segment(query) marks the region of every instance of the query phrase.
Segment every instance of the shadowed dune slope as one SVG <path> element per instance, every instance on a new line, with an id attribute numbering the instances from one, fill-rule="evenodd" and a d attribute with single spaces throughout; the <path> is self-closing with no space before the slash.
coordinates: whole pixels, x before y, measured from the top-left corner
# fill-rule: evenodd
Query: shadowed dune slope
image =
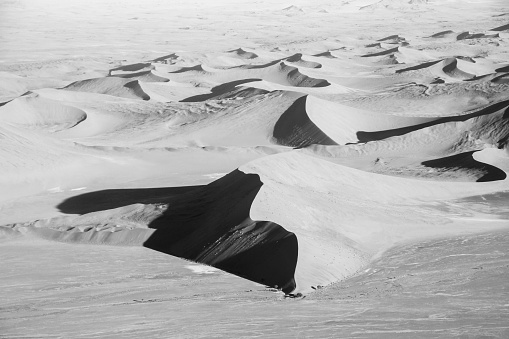
<path id="1" fill-rule="evenodd" d="M 509 24 L 507 24 L 500 26 L 489 30 L 493 31 L 504 31 L 509 30 Z"/>
<path id="2" fill-rule="evenodd" d="M 399 51 L 399 47 L 395 47 L 395 48 L 388 49 L 380 52 L 371 53 L 360 56 L 362 57 L 373 57 L 386 55 L 394 53 Z"/>
<path id="3" fill-rule="evenodd" d="M 335 145 L 336 143 L 311 121 L 305 109 L 307 97 L 303 97 L 296 100 L 281 116 L 274 126 L 273 135 L 276 143 L 287 146 L 296 147 L 305 147 L 314 144 L 331 145 Z"/>
<path id="4" fill-rule="evenodd" d="M 303 59 L 303 55 L 300 53 L 298 53 L 294 55 L 287 58 L 286 61 L 290 62 L 298 66 L 309 68 L 321 68 L 322 66 L 320 63 L 316 62 L 308 61 Z"/>
<path id="5" fill-rule="evenodd" d="M 143 82 L 169 82 L 169 79 L 160 76 L 156 74 L 155 75 L 153 71 L 144 71 L 140 72 L 134 73 L 116 74 L 112 76 L 116 77 L 135 80 L 137 80 Z"/>
<path id="6" fill-rule="evenodd" d="M 232 50 L 231 50 L 226 53 L 229 54 L 229 55 L 243 59 L 254 59 L 258 57 L 258 55 L 252 52 L 245 51 L 244 49 L 240 48 Z"/>
<path id="7" fill-rule="evenodd" d="M 138 80 L 126 79 L 115 77 L 106 77 L 104 78 L 98 78 L 80 81 L 75 82 L 63 88 L 63 90 L 83 92 L 96 93 L 109 95 L 132 99 L 150 100 L 149 95 L 144 92 L 139 83 Z"/>
<path id="8" fill-rule="evenodd" d="M 180 187 L 152 188 L 140 189 L 142 188 L 132 189 L 115 189 L 92 192 L 69 198 L 62 202 L 56 207 L 62 212 L 68 214 L 86 214 L 103 210 L 113 209 L 128 205 L 141 203 L 148 204 L 165 203 L 175 196 L 193 191 L 203 187 L 204 186 L 182 186 Z"/>
<path id="9" fill-rule="evenodd" d="M 465 115 L 441 118 L 436 120 L 417 125 L 388 130 L 373 132 L 359 131 L 357 134 L 359 141 L 366 142 L 385 139 L 395 136 L 400 136 L 415 131 L 420 134 L 425 133 L 429 135 L 435 135 L 447 133 L 448 139 L 455 137 L 455 142 L 460 143 L 468 143 L 468 140 L 482 139 L 484 142 L 496 145 L 497 147 L 502 148 L 507 145 L 509 132 L 509 115 L 507 107 L 509 105 L 509 101 L 504 101 L 492 105 L 476 112 Z M 419 130 L 426 130 L 420 133 Z M 465 140 L 465 133 L 468 134 Z"/>
<path id="10" fill-rule="evenodd" d="M 294 234 L 287 231 L 277 224 L 267 221 L 254 221 L 249 216 L 251 205 L 262 184 L 258 175 L 245 174 L 237 170 L 224 177 L 200 189 L 171 200 L 166 211 L 148 226 L 156 230 L 143 246 L 169 254 L 214 266 L 226 271 L 263 284 L 280 287 L 284 292 L 292 292 L 295 288 L 294 275 L 298 252 L 297 240 Z"/>
<path id="11" fill-rule="evenodd" d="M 477 177 L 476 181 L 480 182 L 497 181 L 506 179 L 507 175 L 504 171 L 494 166 L 477 161 L 473 158 L 474 151 L 471 151 L 446 157 L 422 162 L 422 165 L 444 172 L 456 171 L 460 170 Z"/>

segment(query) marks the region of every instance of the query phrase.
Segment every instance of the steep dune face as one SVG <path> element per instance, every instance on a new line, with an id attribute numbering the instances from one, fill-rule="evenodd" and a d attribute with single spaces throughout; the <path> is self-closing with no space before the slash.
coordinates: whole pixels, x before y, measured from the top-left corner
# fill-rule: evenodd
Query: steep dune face
<path id="1" fill-rule="evenodd" d="M 135 73 L 119 74 L 115 74 L 114 76 L 122 78 L 127 78 L 140 81 L 141 82 L 169 82 L 169 79 L 163 77 L 156 74 L 152 71 L 144 71 Z"/>
<path id="2" fill-rule="evenodd" d="M 309 68 L 322 68 L 321 64 L 317 62 L 309 61 L 303 59 L 303 55 L 300 53 L 298 53 L 286 59 L 286 61 L 290 62 L 298 66 Z"/>
<path id="3" fill-rule="evenodd" d="M 330 145 L 337 144 L 328 136 L 315 124 L 311 121 L 306 111 L 306 106 L 307 98 L 303 97 L 296 100 L 281 116 L 274 126 L 273 136 L 276 143 L 286 146 L 296 147 L 299 148 L 308 146 L 313 144 Z"/>
<path id="4" fill-rule="evenodd" d="M 295 289 L 294 273 L 297 260 L 298 244 L 295 235 L 287 231 L 278 224 L 268 221 L 255 221 L 250 218 L 249 213 L 253 201 L 262 185 L 257 175 L 247 175 L 239 171 L 235 171 L 202 189 L 180 197 L 170 202 L 168 208 L 161 217 L 154 220 L 148 227 L 157 229 L 145 243 L 144 246 L 169 254 L 208 264 L 254 281 L 272 286 L 277 286 L 287 293 Z"/>
<path id="5" fill-rule="evenodd" d="M 228 51 L 228 54 L 239 58 L 246 59 L 253 59 L 258 58 L 258 55 L 256 53 L 250 52 L 247 51 L 242 48 L 238 48 L 230 51 Z"/>

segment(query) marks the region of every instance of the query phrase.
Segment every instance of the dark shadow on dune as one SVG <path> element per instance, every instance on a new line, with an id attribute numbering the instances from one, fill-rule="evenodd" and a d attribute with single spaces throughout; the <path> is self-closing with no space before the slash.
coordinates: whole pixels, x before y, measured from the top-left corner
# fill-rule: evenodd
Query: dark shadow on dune
<path id="1" fill-rule="evenodd" d="M 495 69 L 495 72 L 499 73 L 508 72 L 509 72 L 509 65 Z"/>
<path id="2" fill-rule="evenodd" d="M 226 52 L 229 53 L 234 54 L 244 59 L 254 59 L 258 57 L 258 55 L 252 52 L 248 52 L 242 49 L 243 48 L 237 48 L 239 49 L 230 50 Z"/>
<path id="3" fill-rule="evenodd" d="M 399 128 L 395 129 L 371 132 L 359 131 L 356 134 L 359 141 L 361 143 L 380 140 L 396 136 L 402 135 L 425 128 L 440 124 L 451 122 L 460 122 L 485 115 L 489 115 L 505 108 L 509 105 L 509 99 L 492 105 L 473 113 L 458 116 L 446 117 L 425 123 L 416 125 Z M 502 118 L 504 120 L 509 120 L 508 114 L 509 108 L 507 108 Z M 509 125 L 509 121 L 505 123 Z"/>
<path id="4" fill-rule="evenodd" d="M 317 88 L 326 87 L 331 85 L 327 80 L 323 79 L 318 79 L 309 77 L 301 73 L 298 68 L 295 68 L 291 66 L 285 66 L 292 69 L 291 71 L 287 73 L 287 79 L 291 86 L 302 87 L 312 87 Z"/>
<path id="5" fill-rule="evenodd" d="M 491 29 L 491 31 L 502 31 L 509 30 L 509 24 L 507 24 L 502 26 L 501 26 Z"/>
<path id="6" fill-rule="evenodd" d="M 322 68 L 322 65 L 319 63 L 318 62 L 306 61 L 302 59 L 303 55 L 300 53 L 298 53 L 286 58 L 286 61 L 297 63 L 300 62 L 301 64 L 301 66 L 309 68 Z"/>
<path id="7" fill-rule="evenodd" d="M 172 53 L 167 55 L 166 55 L 153 59 L 152 62 L 161 63 L 167 63 L 168 59 L 173 60 L 177 59 L 180 57 L 174 53 Z"/>
<path id="8" fill-rule="evenodd" d="M 446 58 L 448 59 L 444 59 L 443 63 L 444 67 L 442 68 L 443 72 L 449 76 L 454 78 L 465 79 L 472 79 L 476 75 L 465 72 L 458 68 L 458 62 L 456 58 Z"/>
<path id="9" fill-rule="evenodd" d="M 491 181 L 504 180 L 507 176 L 505 172 L 495 166 L 477 161 L 473 158 L 473 154 L 477 151 L 470 151 L 442 158 L 422 162 L 422 165 L 432 168 L 445 171 L 456 171 L 454 170 L 468 171 L 477 176 L 478 176 L 477 182 L 486 182 Z"/>
<path id="10" fill-rule="evenodd" d="M 183 73 L 192 71 L 199 72 L 205 72 L 201 64 L 199 64 L 194 66 L 188 67 L 184 67 L 180 69 L 169 73 L 174 74 Z"/>
<path id="11" fill-rule="evenodd" d="M 433 38 L 439 38 L 455 33 L 451 30 L 445 30 L 447 31 L 442 31 L 434 34 L 429 37 Z"/>
<path id="12" fill-rule="evenodd" d="M 459 40 L 473 39 L 488 38 L 494 38 L 499 37 L 499 34 L 498 33 L 494 34 L 489 34 L 489 35 L 481 33 L 477 33 L 463 32 L 458 35 L 456 39 Z"/>
<path id="13" fill-rule="evenodd" d="M 397 73 L 397 74 L 409 71 L 417 70 L 426 68 L 434 65 L 440 62 L 442 60 L 436 60 L 438 61 L 434 61 L 428 62 L 413 66 L 402 69 L 396 70 L 395 73 Z"/>
<path id="14" fill-rule="evenodd" d="M 491 82 L 498 84 L 504 84 L 509 83 L 509 73 L 505 73 L 492 79 Z"/>
<path id="15" fill-rule="evenodd" d="M 367 54 L 363 55 L 360 56 L 362 57 L 372 57 L 381 56 L 394 53 L 399 51 L 399 47 L 394 47 L 396 48 L 393 48 L 386 50 L 380 52 Z"/>
<path id="16" fill-rule="evenodd" d="M 236 86 L 251 82 L 262 81 L 258 78 L 251 78 L 247 79 L 237 80 L 225 83 L 212 88 L 210 93 L 192 96 L 181 100 L 180 102 L 200 102 L 212 99 L 218 99 L 234 97 L 245 95 L 254 96 L 248 94 L 247 88 L 236 88 Z M 261 94 L 268 93 L 268 91 L 253 88 L 248 92 L 253 92 L 256 94 Z M 232 95 L 228 95 L 229 92 Z M 237 93 L 240 91 L 241 93 Z"/>
<path id="17" fill-rule="evenodd" d="M 260 69 L 269 67 L 277 64 L 283 60 L 285 59 L 276 59 L 278 60 L 271 61 L 267 63 L 258 65 L 243 65 L 231 68 L 233 69 L 237 68 L 246 69 Z"/>
<path id="18" fill-rule="evenodd" d="M 328 136 L 317 126 L 311 121 L 306 111 L 306 103 L 307 97 L 305 96 L 296 100 L 280 117 L 274 126 L 273 135 L 276 142 L 281 145 L 299 148 L 309 146 L 313 144 L 328 145 L 337 145 L 337 143 Z"/>
<path id="19" fill-rule="evenodd" d="M 114 68 L 109 70 L 109 75 L 111 75 L 111 72 L 116 71 L 123 71 L 132 72 L 139 71 L 147 67 L 149 67 L 152 65 L 149 63 L 134 63 L 136 64 L 125 65 Z"/>
<path id="20" fill-rule="evenodd" d="M 257 174 L 246 174 L 236 169 L 224 177 L 208 185 L 170 199 L 168 208 L 161 217 L 154 220 L 148 227 L 156 229 L 152 236 L 145 242 L 144 246 L 164 253 L 210 265 L 231 273 L 259 283 L 280 288 L 288 294 L 296 288 L 294 276 L 297 261 L 298 247 L 296 236 L 279 225 L 269 221 L 255 221 L 250 218 L 251 205 L 263 184 Z"/>
<path id="21" fill-rule="evenodd" d="M 317 53 L 319 54 L 315 54 L 312 56 L 319 57 L 323 57 L 333 59 L 338 58 L 334 56 L 333 56 L 331 52 L 329 51 L 325 51 L 327 52 Z"/>
<path id="22" fill-rule="evenodd" d="M 131 89 L 135 94 L 143 100 L 148 101 L 146 100 L 150 100 L 150 96 L 146 93 L 143 90 L 138 80 L 135 80 L 124 84 L 124 87 Z"/>
<path id="23" fill-rule="evenodd" d="M 167 82 L 171 81 L 167 78 L 166 78 L 153 74 L 152 71 L 144 71 L 140 72 L 123 74 L 119 74 L 111 75 L 111 77 L 128 78 L 133 78 L 140 77 L 142 78 L 146 76 L 147 77 L 152 80 L 150 81 L 153 82 Z"/>
<path id="24" fill-rule="evenodd" d="M 399 35 L 391 35 L 386 37 L 385 37 L 381 39 L 376 40 L 378 41 L 384 41 L 396 39 L 400 38 Z"/>
<path id="25" fill-rule="evenodd" d="M 85 214 L 104 210 L 111 209 L 138 203 L 147 204 L 166 203 L 171 199 L 181 194 L 189 193 L 204 186 L 183 186 L 181 187 L 151 188 L 121 189 L 113 189 L 91 192 L 69 198 L 60 203 L 57 207 L 62 213 L 71 214 Z"/>

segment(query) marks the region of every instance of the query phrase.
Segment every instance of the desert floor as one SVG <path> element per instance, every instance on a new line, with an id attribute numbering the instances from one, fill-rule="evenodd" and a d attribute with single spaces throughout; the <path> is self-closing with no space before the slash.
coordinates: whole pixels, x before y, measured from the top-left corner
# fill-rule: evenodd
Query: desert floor
<path id="1" fill-rule="evenodd" d="M 509 3 L 503 0 L 469 1 L 441 0 L 190 1 L 0 0 L 0 323 L 0 338 L 196 338 L 201 337 L 496 338 L 509 338 L 509 177 Z"/>

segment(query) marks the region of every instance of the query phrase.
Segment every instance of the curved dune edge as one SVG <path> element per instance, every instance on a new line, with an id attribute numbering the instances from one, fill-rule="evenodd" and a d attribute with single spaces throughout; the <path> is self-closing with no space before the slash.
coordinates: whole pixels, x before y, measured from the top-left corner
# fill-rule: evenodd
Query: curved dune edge
<path id="1" fill-rule="evenodd" d="M 5 122 L 32 129 L 40 129 L 51 132 L 56 132 L 72 128 L 87 119 L 87 114 L 83 110 L 63 104 L 60 102 L 45 98 L 33 93 L 15 99 L 0 107 L 0 120 Z"/>
<path id="2" fill-rule="evenodd" d="M 138 80 L 126 79 L 115 77 L 106 77 L 104 78 L 98 78 L 74 82 L 63 88 L 62 90 L 94 93 L 103 94 L 125 98 L 134 99 L 148 100 L 150 99 L 149 95 L 144 92 L 140 85 Z"/>
<path id="3" fill-rule="evenodd" d="M 273 137 L 276 143 L 281 145 L 300 148 L 308 146 L 312 144 L 331 145 L 337 144 L 328 136 L 315 124 L 311 121 L 305 109 L 307 98 L 305 97 L 301 97 L 294 102 L 280 117 L 274 126 Z"/>

